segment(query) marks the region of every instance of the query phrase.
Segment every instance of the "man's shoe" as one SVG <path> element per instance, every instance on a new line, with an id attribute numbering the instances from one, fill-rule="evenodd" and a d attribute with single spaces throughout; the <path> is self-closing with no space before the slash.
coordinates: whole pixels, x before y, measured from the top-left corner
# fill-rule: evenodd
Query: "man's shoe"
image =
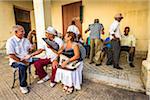
<path id="1" fill-rule="evenodd" d="M 21 92 L 24 94 L 28 93 L 29 91 L 27 87 L 20 87 Z"/>
<path id="2" fill-rule="evenodd" d="M 50 78 L 47 74 L 45 77 L 37 82 L 39 84 L 43 83 L 49 80 Z"/>
<path id="3" fill-rule="evenodd" d="M 51 88 L 53 88 L 56 84 L 57 83 L 51 82 L 50 85 Z"/>
<path id="4" fill-rule="evenodd" d="M 135 67 L 133 64 L 133 63 L 128 64 L 131 66 L 129 67 Z"/>
<path id="5" fill-rule="evenodd" d="M 124 69 L 118 66 L 117 67 L 113 67 L 120 70 L 122 70 Z"/>
<path id="6" fill-rule="evenodd" d="M 89 62 L 89 64 L 93 64 L 95 62 Z"/>
<path id="7" fill-rule="evenodd" d="M 112 63 L 106 63 L 106 65 L 112 65 Z"/>
<path id="8" fill-rule="evenodd" d="M 100 66 L 102 64 L 95 64 L 96 66 Z"/>

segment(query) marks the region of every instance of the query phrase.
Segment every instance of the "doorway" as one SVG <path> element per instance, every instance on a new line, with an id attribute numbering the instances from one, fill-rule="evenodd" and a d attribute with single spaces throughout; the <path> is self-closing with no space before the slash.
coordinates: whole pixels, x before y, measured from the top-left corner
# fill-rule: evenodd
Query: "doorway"
<path id="1" fill-rule="evenodd" d="M 81 15 L 82 11 L 81 13 L 82 8 L 81 10 L 82 6 L 82 1 L 78 1 L 80 2 L 70 3 L 72 4 L 67 4 L 62 6 L 62 14 L 63 28 L 63 36 L 65 36 L 65 34 L 67 31 L 68 26 L 70 25 L 72 20 L 74 20 L 76 24 L 76 26 L 77 26 L 79 30 L 81 35 L 82 35 L 82 23 L 81 19 L 82 15 L 81 17 L 82 13 Z"/>
<path id="2" fill-rule="evenodd" d="M 26 38 L 28 34 L 31 29 L 31 25 L 30 16 L 30 11 L 28 11 L 23 9 L 17 8 L 19 7 L 14 6 L 14 13 L 15 17 L 16 25 L 20 25 L 24 27 L 25 31 L 25 38 Z"/>

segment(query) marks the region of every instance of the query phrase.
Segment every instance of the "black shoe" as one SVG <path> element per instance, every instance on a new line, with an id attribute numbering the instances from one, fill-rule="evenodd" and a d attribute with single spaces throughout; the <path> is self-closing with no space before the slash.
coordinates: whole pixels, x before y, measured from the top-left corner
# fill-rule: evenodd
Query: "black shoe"
<path id="1" fill-rule="evenodd" d="M 133 64 L 133 63 L 128 64 L 131 66 L 129 67 L 135 67 Z"/>
<path id="2" fill-rule="evenodd" d="M 93 64 L 95 62 L 89 62 L 89 64 Z"/>
<path id="3" fill-rule="evenodd" d="M 100 66 L 102 64 L 95 64 L 96 66 Z"/>
<path id="4" fill-rule="evenodd" d="M 120 70 L 122 70 L 124 69 L 118 66 L 117 67 L 113 67 Z"/>
<path id="5" fill-rule="evenodd" d="M 112 63 L 106 63 L 106 65 L 112 65 Z"/>

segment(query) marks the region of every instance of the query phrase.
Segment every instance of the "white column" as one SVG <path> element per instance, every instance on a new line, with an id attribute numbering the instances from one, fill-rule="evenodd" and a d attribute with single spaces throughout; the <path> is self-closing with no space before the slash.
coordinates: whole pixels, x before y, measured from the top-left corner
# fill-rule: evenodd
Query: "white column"
<path id="1" fill-rule="evenodd" d="M 51 6 L 52 2 L 51 4 L 52 0 L 44 0 L 44 10 L 45 14 L 44 12 L 45 18 L 46 22 L 45 20 L 45 25 L 46 27 L 51 26 L 51 21 L 52 23 L 51 19 L 52 21 L 51 17 L 52 19 L 51 14 Z"/>
<path id="2" fill-rule="evenodd" d="M 45 23 L 44 19 L 45 21 L 44 17 L 43 2 L 43 0 L 33 0 L 34 12 L 35 16 L 34 14 L 35 18 L 36 29 L 37 41 L 37 47 L 40 48 L 42 46 L 43 42 L 42 37 L 45 37 Z"/>
<path id="3" fill-rule="evenodd" d="M 148 55 L 147 55 L 147 61 L 150 62 L 150 39 L 149 39 L 149 43 L 148 43 Z M 150 28 L 150 25 L 149 25 Z M 150 38 L 150 35 L 149 35 Z M 150 31 L 149 32 L 150 32 Z M 150 34 L 150 33 L 149 34 Z"/>
<path id="4" fill-rule="evenodd" d="M 148 29 L 148 34 L 149 38 L 148 43 L 148 50 L 147 59 L 142 62 L 142 70 L 141 77 L 143 81 L 146 91 L 146 94 L 149 95 L 150 95 L 150 29 Z M 148 14 L 149 12 L 148 16 L 148 20 L 147 24 L 149 28 L 150 26 L 150 0 L 149 0 L 148 4 L 149 2 L 148 6 L 149 4 L 148 8 L 149 6 Z"/>

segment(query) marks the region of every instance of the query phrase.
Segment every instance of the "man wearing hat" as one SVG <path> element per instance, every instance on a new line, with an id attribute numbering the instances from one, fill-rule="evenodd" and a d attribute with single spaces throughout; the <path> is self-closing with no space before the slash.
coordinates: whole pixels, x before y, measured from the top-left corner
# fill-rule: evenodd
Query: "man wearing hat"
<path id="1" fill-rule="evenodd" d="M 34 63 L 34 65 L 36 69 L 36 73 L 39 77 L 40 79 L 37 83 L 39 84 L 49 80 L 49 77 L 51 81 L 50 86 L 53 87 L 55 86 L 55 81 L 54 83 L 55 75 L 58 63 L 57 62 L 57 55 L 46 43 L 44 44 L 39 48 L 41 49 L 39 49 L 33 53 L 25 57 L 27 58 L 24 59 L 27 59 L 34 56 L 39 54 L 43 52 L 44 51 L 46 51 L 46 54 L 44 58 L 41 58 Z M 45 35 L 47 39 L 51 40 L 49 41 L 53 41 L 56 42 L 59 46 L 59 50 L 62 47 L 63 43 L 62 39 L 60 39 L 60 38 L 55 35 L 57 35 L 55 30 L 54 28 L 49 26 L 46 31 Z M 52 72 L 51 79 L 49 76 L 46 72 L 43 67 L 48 64 L 49 64 L 52 63 Z"/>
<path id="2" fill-rule="evenodd" d="M 114 18 L 115 19 L 113 23 L 111 25 L 109 30 L 111 42 L 112 44 L 112 51 L 113 57 L 112 55 L 113 63 L 113 67 L 117 69 L 124 69 L 120 67 L 119 64 L 119 59 L 121 47 L 120 44 L 121 36 L 120 27 L 120 23 L 123 18 L 122 14 L 120 13 L 119 13 L 115 15 Z"/>

